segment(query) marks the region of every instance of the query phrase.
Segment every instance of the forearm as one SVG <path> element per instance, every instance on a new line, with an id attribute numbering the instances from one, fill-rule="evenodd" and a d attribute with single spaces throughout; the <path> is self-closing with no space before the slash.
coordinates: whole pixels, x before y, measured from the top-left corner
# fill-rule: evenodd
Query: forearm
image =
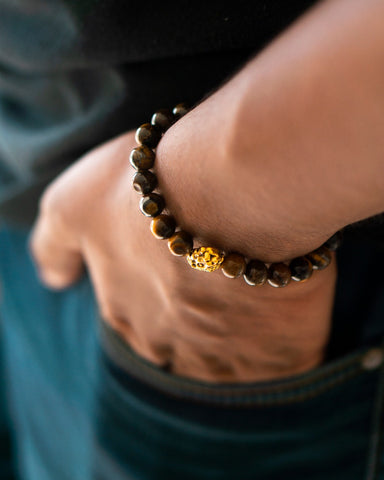
<path id="1" fill-rule="evenodd" d="M 281 195 L 281 186 L 286 185 L 286 202 L 294 195 L 305 201 L 313 197 L 313 207 L 322 208 L 308 213 L 326 215 L 329 221 L 335 221 L 335 228 L 383 211 L 384 201 L 384 1 L 334 0 L 322 3 L 248 65 L 227 87 L 229 97 L 239 92 L 239 101 L 235 107 L 231 154 L 241 157 L 245 172 L 267 161 L 282 181 L 269 185 L 272 194 Z M 275 185 L 279 185 L 279 191 L 272 192 Z"/>
<path id="2" fill-rule="evenodd" d="M 381 1 L 335 0 L 320 4 L 244 67 L 242 71 L 170 130 L 159 145 L 158 174 L 167 199 L 181 222 L 206 238 L 220 238 L 223 247 L 240 248 L 250 255 L 254 253 L 254 244 L 269 241 L 272 249 L 270 259 L 280 258 L 291 245 L 283 246 L 280 256 L 277 245 L 288 229 L 296 228 L 298 236 L 303 225 L 306 237 L 325 238 L 341 227 L 384 210 L 384 178 L 382 171 L 384 152 L 384 5 Z M 217 227 L 212 217 L 216 211 L 217 216 L 224 215 L 224 220 Z M 271 238 L 271 231 L 277 240 L 276 246 Z M 194 159 L 182 165 L 183 158 Z M 296 253 L 303 253 L 300 244 Z"/>

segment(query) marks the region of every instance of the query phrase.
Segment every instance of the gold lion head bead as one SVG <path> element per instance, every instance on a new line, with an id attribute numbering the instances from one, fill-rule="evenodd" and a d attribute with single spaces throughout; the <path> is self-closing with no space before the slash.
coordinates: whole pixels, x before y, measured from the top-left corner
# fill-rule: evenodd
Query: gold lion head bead
<path id="1" fill-rule="evenodd" d="M 191 252 L 187 257 L 187 261 L 191 267 L 200 271 L 208 272 L 212 272 L 218 269 L 222 263 L 224 259 L 224 253 L 218 249 L 213 247 L 200 247 L 198 248 L 194 248 Z"/>

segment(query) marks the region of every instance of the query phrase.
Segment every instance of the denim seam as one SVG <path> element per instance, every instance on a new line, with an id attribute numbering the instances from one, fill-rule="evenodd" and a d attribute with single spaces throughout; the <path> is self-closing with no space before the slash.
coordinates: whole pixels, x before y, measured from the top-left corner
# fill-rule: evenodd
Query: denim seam
<path id="1" fill-rule="evenodd" d="M 356 368 L 348 371 L 335 378 L 330 379 L 321 385 L 313 386 L 309 389 L 305 391 L 301 391 L 267 392 L 263 394 L 255 393 L 244 393 L 237 395 L 233 395 L 234 392 L 228 391 L 222 391 L 218 394 L 188 389 L 168 385 L 140 376 L 138 372 L 134 373 L 122 371 L 123 375 L 129 375 L 167 395 L 188 400 L 219 406 L 250 407 L 256 406 L 263 407 L 288 405 L 301 402 L 312 399 L 342 384 L 347 381 L 356 377 L 360 374 L 367 373 L 361 369 Z M 124 379 L 121 375 L 121 372 L 116 374 L 116 366 L 113 366 L 108 358 L 106 362 L 109 369 L 118 382 L 124 384 Z"/>
<path id="2" fill-rule="evenodd" d="M 360 374 L 370 373 L 362 367 L 362 360 L 368 348 L 327 365 L 322 366 L 299 377 L 264 384 L 239 384 L 215 385 L 174 376 L 159 369 L 140 357 L 113 331 L 108 332 L 109 327 L 102 326 L 103 343 L 105 348 L 104 355 L 107 364 L 112 372 L 120 381 L 124 382 L 124 375 L 129 375 L 169 395 L 218 405 L 258 405 L 263 406 L 288 404 L 303 401 L 314 397 Z"/>

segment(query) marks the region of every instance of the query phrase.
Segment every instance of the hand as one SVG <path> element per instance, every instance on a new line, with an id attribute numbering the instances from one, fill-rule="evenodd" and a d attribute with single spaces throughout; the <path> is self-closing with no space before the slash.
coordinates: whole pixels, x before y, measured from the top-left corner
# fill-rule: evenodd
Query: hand
<path id="1" fill-rule="evenodd" d="M 135 146 L 133 133 L 128 133 L 92 151 L 60 176 L 46 191 L 41 202 L 41 211 L 31 238 L 31 250 L 36 261 L 42 281 L 51 288 L 65 288 L 78 279 L 85 263 L 89 271 L 103 318 L 118 331 L 137 353 L 159 366 L 166 366 L 175 374 L 215 382 L 238 382 L 271 379 L 303 372 L 319 364 L 322 360 L 329 333 L 336 274 L 335 261 L 324 271 L 315 273 L 308 283 L 288 285 L 285 289 L 275 289 L 269 286 L 259 288 L 248 286 L 242 279 L 230 280 L 218 272 L 207 274 L 192 270 L 183 258 L 171 256 L 165 241 L 156 240 L 149 231 L 149 221 L 138 210 L 139 197 L 131 186 L 132 169 L 128 160 L 131 149 Z"/>

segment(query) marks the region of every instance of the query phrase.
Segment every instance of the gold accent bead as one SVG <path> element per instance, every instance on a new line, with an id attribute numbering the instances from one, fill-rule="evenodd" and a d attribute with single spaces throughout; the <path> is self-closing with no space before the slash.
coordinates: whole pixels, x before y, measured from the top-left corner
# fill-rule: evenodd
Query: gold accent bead
<path id="1" fill-rule="evenodd" d="M 212 247 L 201 247 L 193 249 L 191 253 L 187 256 L 187 260 L 190 266 L 195 269 L 206 272 L 212 272 L 218 269 L 224 260 L 224 254 L 219 249 Z"/>

